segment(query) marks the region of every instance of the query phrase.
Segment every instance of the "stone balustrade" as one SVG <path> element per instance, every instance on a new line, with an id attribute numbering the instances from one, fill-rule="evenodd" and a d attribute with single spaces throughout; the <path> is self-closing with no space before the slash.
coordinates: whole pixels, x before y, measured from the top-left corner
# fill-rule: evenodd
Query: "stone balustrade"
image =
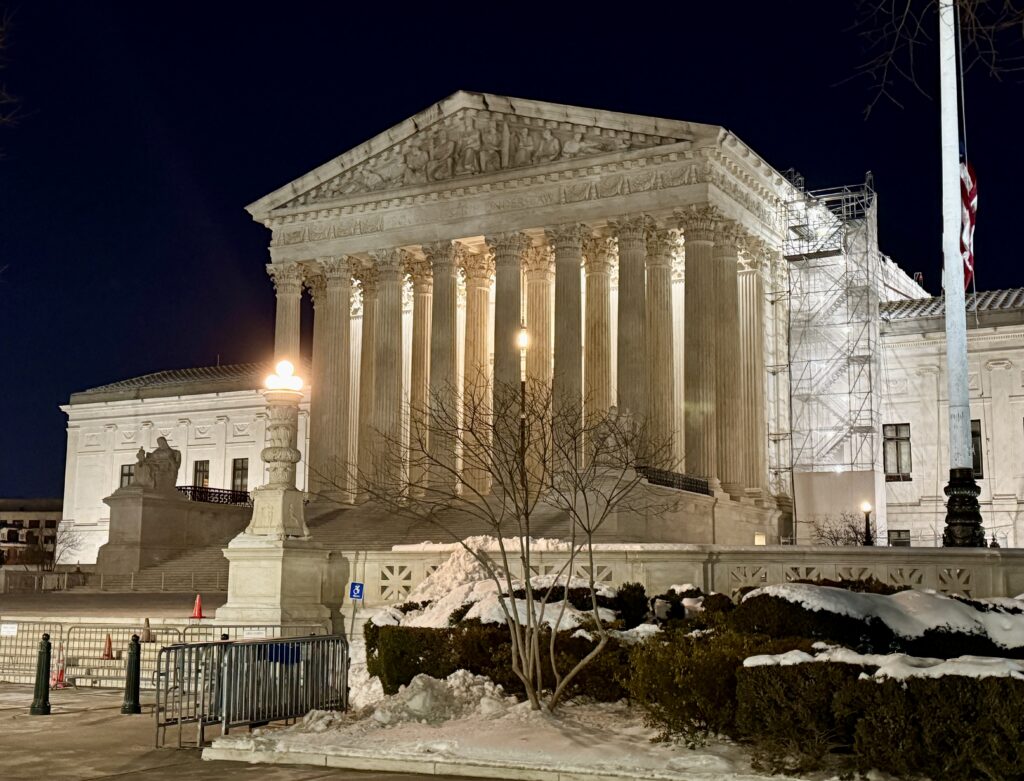
<path id="1" fill-rule="evenodd" d="M 760 546 L 658 545 L 595 545 L 594 564 L 597 583 L 615 586 L 628 582 L 643 583 L 649 595 L 665 592 L 671 585 L 692 583 L 706 592 L 716 591 L 735 596 L 742 588 L 764 586 L 800 580 L 862 580 L 873 578 L 886 584 L 961 594 L 974 598 L 1011 597 L 1024 592 L 1024 550 L 989 549 L 891 548 Z M 397 550 L 342 553 L 348 559 L 350 579 L 364 583 L 365 605 L 369 607 L 406 601 L 414 588 L 449 558 L 450 550 Z M 531 568 L 536 575 L 552 574 L 561 569 L 568 555 L 563 551 L 534 551 Z M 588 577 L 588 562 L 582 556 L 573 567 L 574 577 Z M 513 563 L 515 577 L 521 577 L 521 564 Z"/>

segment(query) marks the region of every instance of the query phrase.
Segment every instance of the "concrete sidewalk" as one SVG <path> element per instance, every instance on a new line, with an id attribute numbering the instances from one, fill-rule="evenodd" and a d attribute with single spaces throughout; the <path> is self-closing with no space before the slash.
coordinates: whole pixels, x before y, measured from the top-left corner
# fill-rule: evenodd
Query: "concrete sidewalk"
<path id="1" fill-rule="evenodd" d="M 143 695 L 144 713 L 137 716 L 122 716 L 119 711 L 123 694 L 109 690 L 61 690 L 50 692 L 53 714 L 48 717 L 29 717 L 28 712 L 32 699 L 32 687 L 0 683 L 0 777 L 7 781 L 79 781 L 114 778 L 124 779 L 145 778 L 149 781 L 182 781 L 186 779 L 207 779 L 221 781 L 244 778 L 265 781 L 311 781 L 323 779 L 351 779 L 355 781 L 408 781 L 429 776 L 293 766 L 253 765 L 234 762 L 203 761 L 199 750 L 156 749 L 151 700 Z"/>

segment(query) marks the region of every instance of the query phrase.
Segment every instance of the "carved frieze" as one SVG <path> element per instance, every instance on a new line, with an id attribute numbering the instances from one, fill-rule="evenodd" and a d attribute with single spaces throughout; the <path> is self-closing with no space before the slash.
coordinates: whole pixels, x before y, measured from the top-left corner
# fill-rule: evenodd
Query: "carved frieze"
<path id="1" fill-rule="evenodd" d="M 287 208 L 337 200 L 344 197 L 546 164 L 559 161 L 673 143 L 678 139 L 468 109 L 453 114 L 331 179 L 286 204 Z"/>

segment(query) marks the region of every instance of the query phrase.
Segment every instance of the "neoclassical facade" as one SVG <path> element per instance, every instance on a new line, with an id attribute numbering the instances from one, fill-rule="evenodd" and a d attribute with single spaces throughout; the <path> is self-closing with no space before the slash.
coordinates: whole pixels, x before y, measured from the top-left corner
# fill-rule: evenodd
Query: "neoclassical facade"
<path id="1" fill-rule="evenodd" d="M 324 474 L 330 486 L 338 486 L 337 468 L 355 451 L 355 463 L 368 468 L 376 431 L 387 437 L 402 432 L 404 397 L 414 409 L 434 391 L 480 381 L 499 387 L 520 382 L 520 358 L 516 337 L 523 323 L 531 334 L 526 378 L 551 385 L 554 402 L 585 403 L 585 413 L 604 414 L 611 406 L 647 420 L 658 437 L 675 443 L 678 470 L 705 479 L 721 496 L 773 509 L 765 435 L 767 415 L 765 373 L 742 370 L 744 353 L 759 361 L 765 341 L 764 279 L 782 264 L 783 207 L 793 186 L 726 130 L 717 127 L 460 92 L 252 204 L 249 213 L 272 231 L 269 271 L 277 293 L 276 358 L 299 355 L 300 298 L 308 288 L 315 308 L 310 426 L 311 484 Z M 411 378 L 403 382 L 402 304 L 404 279 L 412 284 Z M 357 360 L 353 356 L 354 335 L 348 319 L 354 296 L 363 313 Z M 358 377 L 357 415 L 350 414 L 353 375 Z M 685 274 L 681 307 L 672 282 Z M 457 318 L 460 289 L 465 298 L 464 323 Z"/>

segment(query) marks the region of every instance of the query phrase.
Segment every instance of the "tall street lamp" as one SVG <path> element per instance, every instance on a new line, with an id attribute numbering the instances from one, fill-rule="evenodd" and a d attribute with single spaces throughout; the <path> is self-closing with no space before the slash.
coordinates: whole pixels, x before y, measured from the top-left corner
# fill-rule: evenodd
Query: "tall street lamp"
<path id="1" fill-rule="evenodd" d="M 519 426 L 520 430 L 519 467 L 521 475 L 521 485 L 523 492 L 523 501 L 526 502 L 527 481 L 526 476 L 526 354 L 529 343 L 529 337 L 525 324 L 521 324 L 517 339 L 517 345 L 520 351 L 520 415 Z"/>
<path id="2" fill-rule="evenodd" d="M 870 525 L 870 517 L 872 509 L 872 505 L 868 502 L 864 502 L 861 507 L 861 508 L 864 513 L 864 529 L 863 546 L 872 546 L 875 544 Z"/>

